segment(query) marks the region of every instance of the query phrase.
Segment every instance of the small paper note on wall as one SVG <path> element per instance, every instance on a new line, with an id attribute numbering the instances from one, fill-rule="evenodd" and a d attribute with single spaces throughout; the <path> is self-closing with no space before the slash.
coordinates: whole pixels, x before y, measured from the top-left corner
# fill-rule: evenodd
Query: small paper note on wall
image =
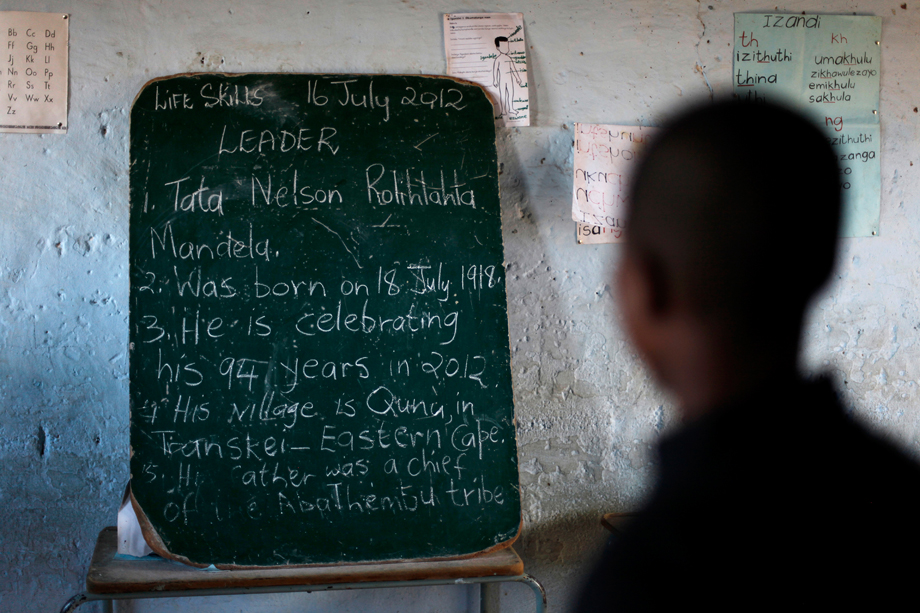
<path id="1" fill-rule="evenodd" d="M 578 223 L 577 238 L 579 244 L 622 242 L 625 226 L 624 217 L 628 195 L 628 186 L 631 175 L 635 171 L 640 153 L 657 132 L 657 128 L 600 124 L 575 123 L 572 217 Z"/>
<path id="2" fill-rule="evenodd" d="M 456 13 L 443 15 L 444 36 L 448 75 L 472 81 L 481 85 L 490 93 L 495 110 L 496 127 L 522 127 L 530 125 L 529 80 L 526 57 L 527 44 L 523 35 L 523 13 Z"/>
<path id="3" fill-rule="evenodd" d="M 0 103 L 0 132 L 31 133 L 67 133 L 69 15 L 64 14 L 17 11 L 0 11 L 0 44 L 2 51 L 0 58 Z"/>
<path id="4" fill-rule="evenodd" d="M 780 13 L 736 13 L 734 26 L 733 87 L 737 98 L 753 102 L 782 103 L 800 109 L 826 130 L 828 140 L 838 157 L 843 208 L 841 237 L 876 236 L 879 230 L 880 198 L 880 146 L 879 105 L 881 21 L 879 17 L 843 15 L 803 15 Z M 776 135 L 793 141 L 794 135 Z"/>

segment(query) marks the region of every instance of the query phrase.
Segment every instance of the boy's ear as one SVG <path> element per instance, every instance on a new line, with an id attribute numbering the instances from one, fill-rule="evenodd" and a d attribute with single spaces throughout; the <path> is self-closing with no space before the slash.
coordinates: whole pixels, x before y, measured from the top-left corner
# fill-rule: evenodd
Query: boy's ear
<path id="1" fill-rule="evenodd" d="M 675 312 L 673 301 L 673 292 L 669 292 L 663 267 L 655 259 L 628 249 L 620 263 L 616 281 L 619 307 L 622 313 L 625 330 L 632 344 L 649 367 L 664 385 L 669 385 L 665 368 L 668 356 L 674 347 L 673 329 Z"/>
<path id="2" fill-rule="evenodd" d="M 660 261 L 646 252 L 627 250 L 621 262 L 617 282 L 621 306 L 628 317 L 636 318 L 636 323 L 647 317 L 649 323 L 666 316 L 673 307 L 673 294 L 669 289 L 664 269 Z"/>

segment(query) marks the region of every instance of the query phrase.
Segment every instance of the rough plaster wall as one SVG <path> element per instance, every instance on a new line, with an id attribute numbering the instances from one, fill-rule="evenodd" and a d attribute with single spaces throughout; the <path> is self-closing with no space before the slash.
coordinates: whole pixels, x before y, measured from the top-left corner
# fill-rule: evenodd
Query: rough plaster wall
<path id="1" fill-rule="evenodd" d="M 546 585 L 552 610 L 564 610 L 590 557 L 604 539 L 598 515 L 636 507 L 653 479 L 650 449 L 661 432 L 676 422 L 672 405 L 645 373 L 619 330 L 610 279 L 620 253 L 616 246 L 576 246 L 569 214 L 572 126 L 575 121 L 657 125 L 681 102 L 730 91 L 732 12 L 777 10 L 871 14 L 882 16 L 882 230 L 879 238 L 844 240 L 837 279 L 818 302 L 806 329 L 805 364 L 833 372 L 859 416 L 891 434 L 920 456 L 920 313 L 914 296 L 920 288 L 920 175 L 917 53 L 920 5 L 915 2 L 804 2 L 785 5 L 686 0 L 649 3 L 642 0 L 497 3 L 346 0 L 335 2 L 252 2 L 156 0 L 0 1 L 0 8 L 72 12 L 70 130 L 67 136 L 0 135 L 0 539 L 0 611 L 56 610 L 68 595 L 80 589 L 97 530 L 112 523 L 127 473 L 127 216 L 128 110 L 135 94 L 149 78 L 186 71 L 408 72 L 444 73 L 440 13 L 452 11 L 524 11 L 536 127 L 499 131 L 504 230 L 525 530 L 517 547 L 531 572 Z M 318 603 L 315 596 L 223 599 L 210 610 L 292 610 L 296 605 L 357 610 L 440 611 L 471 607 L 471 593 L 449 589 L 419 594 L 331 594 Z M 521 586 L 502 587 L 502 611 L 530 610 L 530 594 Z M 196 601 L 174 600 L 135 604 L 133 610 L 199 611 Z M 777 231 L 795 219 L 777 214 Z M 795 504 L 777 496 L 777 508 Z"/>

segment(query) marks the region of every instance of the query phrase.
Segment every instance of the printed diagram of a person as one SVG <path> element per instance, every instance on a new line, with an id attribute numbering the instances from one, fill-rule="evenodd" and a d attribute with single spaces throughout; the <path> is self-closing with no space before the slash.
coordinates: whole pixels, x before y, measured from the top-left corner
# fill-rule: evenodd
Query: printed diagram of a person
<path id="1" fill-rule="evenodd" d="M 513 104 L 515 92 L 514 81 L 522 88 L 523 84 L 519 73 L 515 67 L 515 61 L 509 54 L 509 41 L 507 37 L 501 36 L 494 39 L 494 43 L 498 53 L 493 64 L 493 84 L 498 90 L 501 115 L 509 118 L 515 114 L 515 109 Z"/>

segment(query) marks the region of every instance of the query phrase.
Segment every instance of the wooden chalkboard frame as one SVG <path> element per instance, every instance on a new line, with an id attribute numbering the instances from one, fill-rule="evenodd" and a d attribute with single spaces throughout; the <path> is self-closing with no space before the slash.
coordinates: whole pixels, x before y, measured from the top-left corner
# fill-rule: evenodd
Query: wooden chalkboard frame
<path id="1" fill-rule="evenodd" d="M 510 350 L 507 336 L 507 303 L 504 289 L 503 255 L 502 256 L 501 229 L 500 229 L 500 206 L 499 207 L 497 153 L 495 149 L 494 124 L 492 120 L 492 105 L 486 92 L 480 86 L 460 80 L 447 77 L 413 76 L 413 75 L 287 75 L 288 74 L 248 73 L 248 74 L 187 74 L 162 77 L 148 82 L 137 96 L 132 107 L 131 151 L 132 151 L 131 174 L 132 232 L 131 232 L 131 356 L 132 356 L 132 376 L 131 376 L 132 394 L 132 484 L 135 486 L 132 494 L 132 502 L 149 544 L 161 556 L 191 564 L 194 566 L 207 566 L 213 564 L 219 568 L 257 568 L 265 565 L 274 566 L 302 566 L 315 564 L 346 564 L 359 562 L 377 562 L 396 559 L 435 559 L 466 557 L 510 546 L 520 536 L 521 523 L 515 433 L 514 434 L 513 403 L 511 394 Z M 361 107 L 355 104 L 355 109 L 349 120 L 353 121 L 352 128 L 359 122 L 356 118 L 361 113 L 373 113 L 374 111 L 378 112 L 375 120 L 368 120 L 368 126 L 373 124 L 377 129 L 383 130 L 386 126 L 381 121 L 399 120 L 401 113 L 417 110 L 423 99 L 430 115 L 443 113 L 448 119 L 440 120 L 446 123 L 454 121 L 453 128 L 462 133 L 464 141 L 473 141 L 473 145 L 464 149 L 461 155 L 451 158 L 450 155 L 444 153 L 445 143 L 430 142 L 434 146 L 431 150 L 423 146 L 433 138 L 440 138 L 440 132 L 430 136 L 422 133 L 414 134 L 419 137 L 410 142 L 406 137 L 399 141 L 406 150 L 400 154 L 386 159 L 392 161 L 416 156 L 418 164 L 432 164 L 433 172 L 438 171 L 438 164 L 450 166 L 453 163 L 455 167 L 459 158 L 461 167 L 472 168 L 477 162 L 482 172 L 475 173 L 482 176 L 476 176 L 471 179 L 457 174 L 456 168 L 454 170 L 452 186 L 472 184 L 479 181 L 476 185 L 486 184 L 484 187 L 471 187 L 465 201 L 459 189 L 452 204 L 460 201 L 460 204 L 468 204 L 475 189 L 476 206 L 459 207 L 458 210 L 450 210 L 450 216 L 445 219 L 467 229 L 474 228 L 473 236 L 477 243 L 485 248 L 489 254 L 483 261 L 488 263 L 474 262 L 472 266 L 476 271 L 470 277 L 469 268 L 465 265 L 460 269 L 461 275 L 467 275 L 467 279 L 454 277 L 454 281 L 467 284 L 472 283 L 475 286 L 478 284 L 478 292 L 480 301 L 485 287 L 483 269 L 487 265 L 492 267 L 488 277 L 489 287 L 486 293 L 492 292 L 490 305 L 484 312 L 488 312 L 487 319 L 496 326 L 473 326 L 472 328 L 462 330 L 460 323 L 453 326 L 453 339 L 457 339 L 462 332 L 463 342 L 473 343 L 481 337 L 492 344 L 490 357 L 488 359 L 494 359 L 497 366 L 498 375 L 494 387 L 491 381 L 488 387 L 483 382 L 485 377 L 479 377 L 477 385 L 483 388 L 495 388 L 485 390 L 489 398 L 500 408 L 484 407 L 477 398 L 476 410 L 482 411 L 489 423 L 484 436 L 480 421 L 476 421 L 477 427 L 480 427 L 479 441 L 480 450 L 486 444 L 496 446 L 505 457 L 495 474 L 502 475 L 499 487 L 506 484 L 508 490 L 504 491 L 504 500 L 508 500 L 509 507 L 501 509 L 502 527 L 497 529 L 497 535 L 484 545 L 463 550 L 461 547 L 454 550 L 445 549 L 443 546 L 422 554 L 417 553 L 424 550 L 417 547 L 411 550 L 414 553 L 405 556 L 401 551 L 397 551 L 395 556 L 370 552 L 367 556 L 362 554 L 354 555 L 354 545 L 349 556 L 335 560 L 334 556 L 311 558 L 310 555 L 302 555 L 299 559 L 290 555 L 281 561 L 259 558 L 259 556 L 228 559 L 225 557 L 221 559 L 202 557 L 198 552 L 192 555 L 184 555 L 182 547 L 175 547 L 175 537 L 173 537 L 173 543 L 168 542 L 162 535 L 162 517 L 159 522 L 160 529 L 157 529 L 157 520 L 150 518 L 143 502 L 146 487 L 139 475 L 153 475 L 156 470 L 150 468 L 150 461 L 146 465 L 142 457 L 135 458 L 136 443 L 141 440 L 139 437 L 145 434 L 138 424 L 145 418 L 145 415 L 149 416 L 149 404 L 146 404 L 142 392 L 137 392 L 141 385 L 135 381 L 136 375 L 138 380 L 144 375 L 149 376 L 152 369 L 164 372 L 164 367 L 162 365 L 162 350 L 159 364 L 153 364 L 147 354 L 147 361 L 144 364 L 139 364 L 137 358 L 140 353 L 138 348 L 150 341 L 149 335 L 146 338 L 142 333 L 151 331 L 149 325 L 142 322 L 144 317 L 153 317 L 152 315 L 143 315 L 137 311 L 146 307 L 141 307 L 141 304 L 147 304 L 140 300 L 143 297 L 151 298 L 141 292 L 146 289 L 151 292 L 152 283 L 148 283 L 151 280 L 145 276 L 158 272 L 156 269 L 146 270 L 137 265 L 135 257 L 140 252 L 141 245 L 147 237 L 153 243 L 155 235 L 158 240 L 165 241 L 166 232 L 161 224 L 159 234 L 153 234 L 152 230 L 146 238 L 139 235 L 143 230 L 135 232 L 135 219 L 141 219 L 141 211 L 147 213 L 148 200 L 152 200 L 147 190 L 151 175 L 149 169 L 153 164 L 152 156 L 135 155 L 135 144 L 144 143 L 143 146 L 149 146 L 153 148 L 143 150 L 140 144 L 138 151 L 153 151 L 157 145 L 163 145 L 174 158 L 180 160 L 198 145 L 196 142 L 186 142 L 179 145 L 172 145 L 171 138 L 164 139 L 162 126 L 175 127 L 167 121 L 165 124 L 156 124 L 157 120 L 150 118 L 158 113 L 160 115 L 171 115 L 172 118 L 183 114 L 194 115 L 196 105 L 206 105 L 217 100 L 210 108 L 218 108 L 219 111 L 225 101 L 216 95 L 221 91 L 221 84 L 227 84 L 236 90 L 228 94 L 225 100 L 239 104 L 242 99 L 244 102 L 256 89 L 253 84 L 258 82 L 285 83 L 299 79 L 300 86 L 305 86 L 308 102 L 311 96 L 313 103 L 317 102 L 317 96 L 328 98 L 329 90 L 326 89 L 318 93 L 320 85 L 331 83 L 334 78 L 338 82 L 340 90 L 344 88 L 347 91 L 347 86 L 341 84 L 342 81 L 353 84 L 353 90 L 346 93 L 353 96 L 360 86 L 372 86 L 376 83 L 377 91 L 369 91 L 370 105 Z M 473 253 L 473 250 L 478 248 L 470 239 L 465 242 L 463 238 L 452 235 L 450 232 L 445 233 L 437 223 L 433 223 L 428 228 L 420 231 L 420 235 L 427 232 L 429 235 L 438 237 L 431 242 L 430 249 L 437 251 L 440 248 L 442 254 L 458 254 Z M 234 145 L 224 145 L 229 123 L 225 123 L 218 150 L 221 152 L 220 155 L 233 155 L 234 149 L 248 152 L 257 146 L 278 147 L 275 141 L 269 145 L 271 139 L 278 139 L 281 133 L 302 136 L 305 133 L 302 131 L 299 134 L 293 131 L 276 126 L 275 135 L 265 136 L 263 133 L 262 138 L 265 139 L 263 143 L 257 143 L 251 136 L 239 136 L 239 142 Z M 297 142 L 292 137 L 282 136 L 287 139 L 286 144 L 289 152 L 293 147 L 305 150 L 315 147 L 313 151 L 322 150 L 323 137 L 327 137 L 324 152 L 328 154 L 333 148 L 346 146 L 344 138 L 341 142 L 332 142 L 332 135 L 335 132 L 323 132 L 321 128 L 317 139 L 315 135 L 313 141 Z M 384 209 L 384 205 L 391 203 L 384 203 L 380 199 L 384 191 L 382 187 L 375 194 L 376 183 L 372 185 L 369 170 L 365 174 L 366 196 L 369 202 L 378 197 L 378 206 L 370 206 L 372 212 L 393 212 L 386 219 L 389 220 L 395 215 L 398 220 L 402 214 L 404 217 L 407 213 L 397 211 L 392 206 L 389 209 Z M 194 214 L 195 193 L 200 193 L 197 203 L 200 211 L 204 211 L 209 206 L 206 192 L 181 193 L 181 182 L 175 188 L 174 213 L 179 213 L 180 201 L 184 203 L 187 196 L 190 196 L 191 212 Z M 420 166 L 413 166 L 407 171 L 405 184 L 410 191 L 408 197 L 405 192 L 400 197 L 399 179 L 395 173 L 393 179 L 395 187 L 392 189 L 390 198 L 394 198 L 398 204 L 401 197 L 404 205 L 407 197 L 417 204 L 420 198 L 417 194 L 411 193 L 411 183 L 415 175 L 411 173 L 418 170 Z M 394 99 L 392 86 L 405 85 L 406 90 L 412 89 L 411 85 L 405 85 L 406 82 L 418 85 L 419 92 L 414 92 L 415 96 L 410 97 L 410 93 L 406 91 L 406 96 Z M 410 252 L 412 250 L 411 240 L 416 236 L 406 229 L 407 239 L 404 242 L 396 241 L 390 248 L 395 249 L 397 254 L 403 254 L 400 249 Z M 374 100 L 376 95 L 378 102 L 382 99 L 381 91 L 386 91 L 393 106 L 384 110 L 387 116 L 385 120 L 381 120 L 381 106 L 374 107 Z M 148 104 L 151 88 L 156 88 L 154 97 L 155 112 L 147 111 L 147 116 L 141 116 L 141 111 L 138 111 L 138 104 L 146 101 Z M 447 496 L 444 492 L 453 492 L 448 495 L 452 497 L 453 504 L 456 504 L 456 488 L 452 481 L 449 490 L 444 490 L 436 496 L 434 486 L 432 485 L 431 501 L 437 501 L 440 505 L 442 502 L 440 499 Z M 480 474 L 477 480 L 481 479 L 481 484 L 474 487 L 481 487 L 478 490 L 480 498 L 488 498 L 491 493 L 484 495 L 491 486 L 486 484 L 489 469 Z M 480 161 L 469 159 L 475 157 L 476 147 L 481 147 L 484 141 L 482 138 L 485 128 L 488 127 L 488 148 Z M 472 118 L 466 115 L 450 118 L 450 113 L 457 111 L 457 116 L 469 106 L 476 106 L 478 117 Z M 246 239 L 227 239 L 226 249 L 229 252 L 233 246 L 238 244 L 244 245 L 240 248 L 244 252 L 247 248 Z M 191 127 L 194 122 L 183 124 L 181 120 L 177 124 L 176 132 L 185 135 L 187 132 L 193 132 Z M 344 256 L 346 260 L 350 256 L 360 269 L 359 259 L 347 245 L 345 240 L 340 240 L 349 256 Z M 383 226 L 387 224 L 382 214 L 378 218 L 363 220 L 366 226 L 382 227 L 380 223 L 377 224 L 370 223 L 374 221 L 382 222 Z M 330 234 L 339 235 L 335 230 L 341 230 L 339 226 L 329 227 L 317 218 L 312 221 L 328 230 Z M 181 407 L 182 396 L 179 402 L 180 406 L 174 409 L 174 421 L 181 412 L 187 418 L 189 405 L 187 403 L 184 409 Z M 403 128 L 411 134 L 415 123 L 419 122 L 419 117 L 410 117 Z M 165 334 L 168 332 L 178 336 L 190 333 L 186 327 L 185 332 L 178 332 L 176 326 L 161 328 Z M 262 121 L 272 122 L 271 113 L 264 113 L 260 108 L 254 115 Z M 170 450 L 173 444 L 167 441 L 170 434 L 161 434 L 163 451 L 164 456 L 168 446 Z M 258 251 L 259 240 L 253 240 L 252 225 L 250 225 L 250 238 L 248 239 L 248 248 L 252 251 L 254 242 Z M 186 87 L 190 83 L 200 86 L 198 99 L 193 96 L 193 92 Z M 252 181 L 252 203 L 254 206 L 258 199 L 256 195 L 256 180 Z M 193 138 L 197 141 L 207 140 L 205 133 L 208 131 L 203 129 L 200 134 L 195 134 Z M 253 286 L 255 295 L 266 288 L 259 285 L 258 276 Z M 445 194 L 444 188 L 448 184 L 444 181 L 443 167 L 440 168 L 442 194 Z M 335 440 L 327 438 L 324 429 L 321 437 L 321 446 Z M 467 295 L 461 296 L 473 304 L 472 291 L 467 288 Z M 433 89 L 437 90 L 440 84 L 440 96 L 432 96 L 431 88 L 427 88 L 425 86 L 434 86 Z M 264 184 L 258 183 L 260 197 L 265 197 Z M 464 492 L 467 496 L 468 503 L 472 490 L 460 490 L 460 501 Z M 264 163 L 271 169 L 274 162 L 267 155 Z M 205 86 L 211 84 L 210 97 L 204 97 Z M 143 183 L 140 180 L 144 164 L 147 163 L 146 174 Z M 210 163 L 202 157 L 198 164 L 204 168 Z M 226 226 L 213 226 L 210 230 L 214 236 L 215 227 L 220 232 L 221 228 L 226 229 Z M 406 281 L 401 289 L 407 293 L 411 289 Z M 465 475 L 464 471 L 467 467 L 462 467 L 456 471 L 458 475 Z M 454 323 L 460 319 L 460 311 L 455 311 Z M 470 102 L 462 105 L 457 102 L 457 96 L 460 95 L 465 103 Z M 374 155 L 385 155 L 379 146 Z M 225 206 L 230 208 L 231 197 L 225 200 Z M 421 179 L 415 179 L 418 183 L 425 183 L 424 175 L 421 175 Z M 211 390 L 212 396 L 219 396 L 218 389 Z M 176 301 L 175 291 L 173 291 L 169 301 Z M 214 141 L 217 133 L 211 130 L 210 137 Z M 205 188 L 205 178 L 202 176 L 200 187 Z M 218 176 L 221 169 L 214 165 L 214 171 Z M 238 172 L 240 168 L 232 167 L 228 172 Z M 193 364 L 195 367 L 192 370 L 198 371 L 200 369 L 199 363 Z M 161 206 L 163 206 L 163 193 L 159 192 Z M 352 282 L 358 287 L 362 282 L 357 279 Z M 162 292 L 163 288 L 158 288 L 157 300 L 162 300 L 158 292 Z M 177 388 L 181 383 L 177 375 L 175 385 Z M 433 342 L 430 338 L 422 342 L 422 345 L 426 342 L 430 345 Z M 435 215 L 431 213 L 434 207 L 428 207 L 427 214 Z M 173 340 L 172 345 L 179 347 L 179 341 Z M 275 373 L 276 379 L 272 385 L 278 386 L 277 373 Z M 440 279 L 435 283 L 435 289 L 440 287 Z M 449 90 L 445 108 L 445 91 Z M 295 226 L 289 224 L 281 227 L 287 229 Z M 452 299 L 459 297 L 459 293 L 448 297 Z M 165 249 L 165 242 L 161 242 L 161 251 Z M 156 408 L 153 409 L 154 418 L 151 423 L 156 419 Z M 178 274 L 175 281 L 177 288 L 179 285 Z M 318 318 L 313 320 L 313 326 L 318 324 Z M 477 315 L 477 322 L 483 319 L 481 315 Z M 165 480 L 166 474 L 160 474 L 159 477 Z M 144 132 L 143 128 L 151 128 L 150 132 Z M 151 145 L 151 142 L 158 138 L 161 140 Z M 429 325 L 434 321 L 429 314 Z M 165 320 L 156 320 L 165 326 Z M 420 364 L 414 364 L 417 373 Z M 180 368 L 179 364 L 174 367 L 177 372 Z M 428 434 L 429 439 L 433 439 L 430 430 Z M 169 453 L 171 460 L 174 453 L 171 450 Z M 289 112 L 292 107 L 289 105 L 285 107 Z M 400 107 L 395 101 L 398 100 L 403 105 Z M 328 318 L 325 320 L 327 324 L 333 320 Z M 320 316 L 325 318 L 331 311 Z M 267 386 L 269 374 L 265 375 Z M 183 464 L 179 464 L 180 471 L 183 470 Z M 242 98 L 240 94 L 240 87 L 243 88 Z M 359 157 L 359 162 L 368 160 Z M 422 153 L 417 154 L 410 147 Z M 348 107 L 350 103 L 343 104 L 343 107 Z M 220 200 L 210 201 L 213 209 L 213 203 Z M 411 366 L 406 366 L 407 374 Z M 204 249 L 206 254 L 211 247 Z M 354 142 L 348 141 L 349 145 L 354 145 Z M 172 230 L 174 236 L 179 232 Z M 151 246 L 151 250 L 155 252 L 156 248 Z M 256 408 L 253 406 L 252 413 L 255 413 Z M 496 317 L 495 314 L 500 313 L 501 317 Z M 339 309 L 343 308 L 340 300 Z M 454 458 L 458 464 L 461 460 Z M 434 232 L 435 229 L 440 229 L 440 232 Z M 187 325 L 184 319 L 182 326 Z M 396 400 L 396 405 L 399 406 L 399 400 Z M 443 437 L 438 435 L 439 442 Z M 428 194 L 425 196 L 435 200 Z M 489 515 L 481 514 L 482 518 Z M 370 539 L 374 534 L 367 535 Z M 162 93 L 158 87 L 163 87 Z M 392 147 L 394 141 L 389 141 Z M 230 229 L 225 232 L 230 235 Z M 202 274 L 199 270 L 199 280 Z M 450 358 L 459 363 L 456 358 Z M 423 117 L 422 122 L 428 120 Z M 236 241 L 232 245 L 230 240 Z M 390 252 L 390 259 L 394 261 Z M 177 266 L 184 262 L 177 262 Z M 311 374 L 318 371 L 311 370 Z M 403 80 L 398 83 L 394 80 Z M 245 120 L 251 119 L 248 115 Z M 283 150 L 284 144 L 279 147 Z M 418 288 L 418 279 L 415 281 Z M 250 321 L 250 330 L 253 324 Z M 244 374 L 244 383 L 247 375 Z M 422 365 L 426 363 L 419 360 Z M 342 288 L 347 288 L 343 283 Z M 464 419 L 469 419 L 465 414 Z M 472 483 L 467 484 L 472 488 Z M 199 247 L 202 243 L 196 243 Z M 400 367 L 397 367 L 397 371 L 400 371 Z M 370 400 L 367 401 L 370 408 Z M 472 408 L 473 402 L 469 403 Z M 198 498 L 197 494 L 195 496 L 196 501 Z M 372 143 L 369 146 L 376 146 Z M 422 146 L 427 150 L 423 151 Z M 378 253 L 371 255 L 371 258 Z M 422 283 L 422 290 L 425 282 Z M 352 319 L 353 326 L 355 319 Z M 501 436 L 501 443 L 498 443 Z M 475 500 L 475 493 L 472 498 Z M 248 89 L 252 85 L 252 90 Z M 239 177 L 229 177 L 239 179 Z M 352 241 L 354 237 L 349 237 Z M 485 436 L 485 441 L 481 438 Z M 213 530 L 211 534 L 216 534 Z M 413 120 L 410 124 L 409 119 Z M 412 313 L 411 309 L 407 312 Z M 446 318 L 442 317 L 443 322 Z M 252 383 L 253 379 L 248 380 Z M 309 164 L 304 165 L 307 168 Z M 268 188 L 270 194 L 271 188 Z M 356 312 L 350 313 L 356 315 Z"/>

